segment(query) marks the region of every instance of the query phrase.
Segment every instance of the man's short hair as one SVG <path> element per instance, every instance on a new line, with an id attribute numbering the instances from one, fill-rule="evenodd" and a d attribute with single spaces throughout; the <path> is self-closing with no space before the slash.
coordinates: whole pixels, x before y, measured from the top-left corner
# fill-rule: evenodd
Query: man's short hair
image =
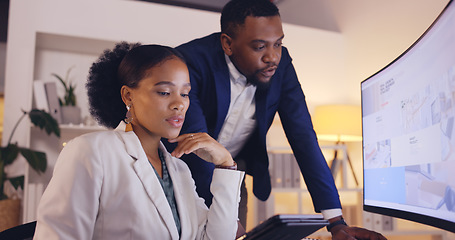
<path id="1" fill-rule="evenodd" d="M 221 15 L 221 31 L 234 38 L 239 27 L 243 25 L 247 16 L 258 17 L 264 17 L 279 16 L 279 11 L 275 4 L 270 0 L 231 0 L 224 6 Z"/>

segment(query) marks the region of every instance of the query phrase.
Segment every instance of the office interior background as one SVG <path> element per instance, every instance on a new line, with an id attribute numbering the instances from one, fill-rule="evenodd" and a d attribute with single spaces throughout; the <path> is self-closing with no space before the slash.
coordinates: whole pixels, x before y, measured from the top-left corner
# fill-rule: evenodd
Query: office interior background
<path id="1" fill-rule="evenodd" d="M 26 182 L 22 218 L 23 222 L 35 219 L 34 211 L 39 197 L 33 198 L 27 192 L 28 185 L 46 184 L 52 173 L 52 167 L 64 142 L 77 135 L 99 129 L 90 122 L 84 84 L 90 65 L 104 49 L 111 47 L 120 40 L 162 44 L 174 46 L 219 30 L 219 10 L 228 0 L 154 1 L 130 1 L 108 0 L 99 1 L 19 0 L 0 0 L 0 79 L 2 144 L 4 145 L 23 109 L 30 109 L 34 106 L 33 81 L 56 81 L 50 73 L 63 75 L 72 67 L 71 78 L 77 85 L 76 93 L 84 124 L 75 126 L 63 125 L 61 139 L 50 138 L 32 128 L 30 123 L 21 123 L 13 138 L 20 144 L 45 150 L 49 160 L 49 168 L 43 176 L 29 170 L 24 161 L 19 161 L 10 169 L 14 174 L 26 174 Z M 284 45 L 289 49 L 312 116 L 318 107 L 329 105 L 342 105 L 360 107 L 360 83 L 395 59 L 425 32 L 447 3 L 447 0 L 342 0 L 275 0 L 281 13 L 285 35 Z M 376 216 L 363 212 L 361 207 L 362 167 L 362 146 L 360 140 L 347 143 L 345 150 L 349 154 L 353 167 L 337 177 L 342 203 L 351 219 L 351 224 L 375 228 L 373 224 L 364 221 L 369 218 L 373 223 Z M 313 207 L 304 186 L 295 188 L 283 187 L 275 190 L 267 203 L 257 202 L 250 191 L 249 198 L 248 230 L 254 227 L 260 220 L 263 208 L 267 214 L 280 213 L 312 213 Z M 455 239 L 455 235 L 435 228 L 403 220 L 393 219 L 393 229 L 376 228 L 392 239 Z M 268 135 L 268 146 L 277 153 L 289 153 L 288 144 L 277 118 Z M 325 140 L 320 143 L 329 163 L 335 150 L 333 141 Z M 321 232 L 314 236 L 322 239 L 328 237 L 327 233 Z M 63 95 L 63 89 L 57 88 L 58 96 Z M 357 176 L 358 185 L 352 177 Z M 247 184 L 251 184 L 251 179 L 247 178 Z"/>

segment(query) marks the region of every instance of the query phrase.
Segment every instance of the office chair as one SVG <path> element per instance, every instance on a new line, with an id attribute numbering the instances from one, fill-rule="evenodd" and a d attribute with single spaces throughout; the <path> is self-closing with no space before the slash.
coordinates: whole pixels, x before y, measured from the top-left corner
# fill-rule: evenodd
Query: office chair
<path id="1" fill-rule="evenodd" d="M 32 240 L 32 239 L 34 235 L 36 225 L 36 221 L 26 223 L 18 226 L 7 229 L 1 232 L 0 233 L 0 239 L 5 240 Z"/>

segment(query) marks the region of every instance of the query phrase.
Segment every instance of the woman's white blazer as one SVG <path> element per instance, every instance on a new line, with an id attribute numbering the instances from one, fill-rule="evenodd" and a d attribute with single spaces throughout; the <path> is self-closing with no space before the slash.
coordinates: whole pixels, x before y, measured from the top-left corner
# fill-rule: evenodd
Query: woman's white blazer
<path id="1" fill-rule="evenodd" d="M 184 162 L 171 156 L 161 143 L 160 148 L 164 154 L 167 167 L 172 180 L 181 224 L 181 237 L 179 234 L 170 207 L 157 177 L 147 158 L 139 140 L 133 132 L 124 132 L 124 124 L 120 124 L 116 130 L 95 132 L 75 138 L 64 147 L 55 165 L 53 176 L 41 199 L 38 209 L 37 226 L 34 239 L 75 239 L 79 240 L 96 239 L 135 239 L 155 239 L 159 240 L 172 239 L 236 239 L 238 205 L 240 198 L 240 186 L 244 176 L 244 172 L 222 169 L 215 169 L 211 186 L 214 199 L 209 210 L 206 206 L 203 199 L 198 197 L 190 171 Z"/>

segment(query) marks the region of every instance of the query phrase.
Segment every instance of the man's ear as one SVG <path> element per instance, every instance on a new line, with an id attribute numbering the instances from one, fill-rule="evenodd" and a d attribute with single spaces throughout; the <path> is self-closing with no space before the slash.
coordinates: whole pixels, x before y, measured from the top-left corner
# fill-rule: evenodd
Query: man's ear
<path id="1" fill-rule="evenodd" d="M 231 49 L 232 42 L 232 38 L 228 35 L 224 33 L 221 33 L 220 39 L 223 50 L 226 55 L 231 56 L 232 54 L 232 47 Z"/>
<path id="2" fill-rule="evenodd" d="M 127 87 L 129 86 L 123 85 L 121 89 L 121 94 L 122 100 L 125 104 L 126 105 L 130 104 L 132 100 L 132 96 L 130 95 L 132 95 L 131 88 Z"/>

